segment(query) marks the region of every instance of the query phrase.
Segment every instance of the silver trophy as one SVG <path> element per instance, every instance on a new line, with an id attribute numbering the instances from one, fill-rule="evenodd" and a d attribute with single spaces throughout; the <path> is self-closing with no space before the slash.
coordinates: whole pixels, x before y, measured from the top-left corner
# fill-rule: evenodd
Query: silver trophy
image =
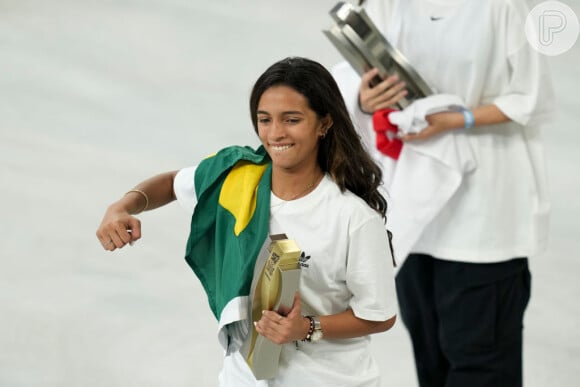
<path id="1" fill-rule="evenodd" d="M 363 8 L 344 2 L 339 2 L 331 9 L 330 14 L 336 23 L 323 32 L 343 56 L 360 75 L 375 67 L 378 69 L 379 75 L 370 81 L 370 87 L 374 86 L 390 75 L 397 75 L 401 81 L 406 83 L 407 95 L 398 101 L 399 108 L 403 109 L 417 99 L 434 94 L 430 87 L 412 67 L 402 53 L 392 46 L 379 31 L 368 16 Z"/>

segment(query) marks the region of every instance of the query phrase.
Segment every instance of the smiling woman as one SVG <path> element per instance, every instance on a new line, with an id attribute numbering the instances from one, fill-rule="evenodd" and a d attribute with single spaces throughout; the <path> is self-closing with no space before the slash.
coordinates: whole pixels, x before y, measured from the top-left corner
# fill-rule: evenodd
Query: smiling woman
<path id="1" fill-rule="evenodd" d="M 386 202 L 377 189 L 381 181 L 381 171 L 364 150 L 351 122 L 338 88 L 330 73 L 318 63 L 304 58 L 287 58 L 269 67 L 255 83 L 250 99 L 252 123 L 263 145 L 257 149 L 235 146 L 223 149 L 196 166 L 155 176 L 139 184 L 107 209 L 96 235 L 104 248 L 113 251 L 140 238 L 140 221 L 133 215 L 137 212 L 157 208 L 176 199 L 192 213 L 191 229 L 185 258 L 202 283 L 220 329 L 219 339 L 227 353 L 219 379 L 221 386 L 267 386 L 271 383 L 284 386 L 309 385 L 379 386 L 379 370 L 371 356 L 369 335 L 390 329 L 394 324 L 397 307 L 394 289 L 393 264 L 389 237 L 384 223 Z M 299 290 L 290 310 L 265 310 L 258 321 L 249 321 L 247 311 L 256 258 L 270 235 L 283 233 L 297 242 L 309 264 L 302 266 Z M 240 352 L 240 348 L 249 337 L 251 322 L 260 335 L 281 346 L 279 369 L 273 380 L 257 381 Z"/>
<path id="2" fill-rule="evenodd" d="M 308 193 L 321 179 L 323 175 L 322 171 L 317 162 L 318 144 L 332 125 L 332 121 L 329 114 L 321 119 L 311 110 L 305 97 L 293 89 L 287 86 L 274 86 L 264 92 L 260 100 L 257 113 L 258 133 L 260 138 L 272 161 L 273 171 L 272 192 L 282 199 L 293 200 Z"/>

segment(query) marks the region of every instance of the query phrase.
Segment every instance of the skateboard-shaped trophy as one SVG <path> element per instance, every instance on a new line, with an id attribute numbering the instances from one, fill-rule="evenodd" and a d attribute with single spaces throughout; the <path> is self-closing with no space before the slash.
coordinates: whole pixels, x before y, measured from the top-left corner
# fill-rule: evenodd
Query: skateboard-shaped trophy
<path id="1" fill-rule="evenodd" d="M 287 239 L 286 234 L 270 235 L 272 241 L 268 248 L 268 255 L 255 287 L 252 299 L 252 321 L 259 321 L 263 310 L 269 310 L 290 309 L 293 304 L 295 294 L 298 289 L 300 278 L 300 269 L 299 260 L 301 251 L 295 241 Z M 263 336 L 259 335 L 252 324 L 251 336 L 241 351 L 257 380 L 268 379 L 276 376 L 281 349 L 281 345 L 276 344 Z M 259 262 L 264 260 L 259 258 Z"/>
<path id="2" fill-rule="evenodd" d="M 323 31 L 340 53 L 361 76 L 375 66 L 378 70 L 379 75 L 370 82 L 371 88 L 390 75 L 397 75 L 401 81 L 406 83 L 407 95 L 398 102 L 399 108 L 403 109 L 417 99 L 427 97 L 433 93 L 430 87 L 412 67 L 402 53 L 392 46 L 380 32 L 368 16 L 362 7 L 343 2 L 339 2 L 331 9 L 330 14 L 336 23 L 328 29 Z"/>

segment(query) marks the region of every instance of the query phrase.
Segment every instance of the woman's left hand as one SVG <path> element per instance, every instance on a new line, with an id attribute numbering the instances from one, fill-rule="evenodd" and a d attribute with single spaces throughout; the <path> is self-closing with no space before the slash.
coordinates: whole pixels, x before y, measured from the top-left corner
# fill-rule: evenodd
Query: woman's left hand
<path id="1" fill-rule="evenodd" d="M 304 339 L 308 331 L 309 326 L 309 322 L 302 316 L 300 302 L 300 296 L 297 291 L 292 306 L 288 311 L 283 310 L 275 311 L 263 311 L 262 316 L 259 321 L 254 322 L 257 332 L 271 341 L 277 344 L 283 344 Z"/>
<path id="2" fill-rule="evenodd" d="M 463 117 L 461 113 L 455 112 L 442 112 L 426 116 L 426 120 L 429 125 L 419 133 L 407 134 L 401 137 L 401 141 L 412 141 L 425 140 L 433 137 L 455 128 L 461 128 L 463 123 Z"/>

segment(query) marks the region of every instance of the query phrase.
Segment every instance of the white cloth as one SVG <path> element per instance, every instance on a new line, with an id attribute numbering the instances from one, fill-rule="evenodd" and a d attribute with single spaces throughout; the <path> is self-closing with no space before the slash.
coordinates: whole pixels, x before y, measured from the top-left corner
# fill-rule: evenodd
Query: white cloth
<path id="1" fill-rule="evenodd" d="M 477 163 L 477 169 L 466 175 L 456 192 L 423 232 L 411 251 L 425 253 L 444 259 L 476 263 L 497 262 L 519 256 L 533 256 L 546 248 L 550 206 L 548 201 L 544 159 L 539 128 L 548 122 L 554 109 L 552 88 L 544 59 L 528 45 L 524 33 L 524 25 L 528 10 L 524 0 L 453 1 L 402 0 L 369 0 L 366 8 L 369 15 L 391 43 L 402 52 L 416 70 L 436 92 L 460 96 L 470 109 L 487 104 L 494 104 L 513 121 L 504 124 L 473 127 L 466 134 Z M 344 95 L 359 123 L 362 138 L 367 141 L 373 134 L 369 117 L 363 117 L 355 104 L 359 84 L 350 79 L 343 82 L 339 76 L 346 73 L 342 64 L 335 73 L 342 90 L 356 86 Z M 397 166 L 379 155 L 377 159 L 383 166 L 388 190 Z M 413 216 L 413 212 L 396 215 L 390 210 L 388 223 L 397 222 L 397 216 Z M 391 209 L 398 203 L 391 201 Z"/>
<path id="2" fill-rule="evenodd" d="M 470 145 L 463 130 L 455 130 L 449 135 L 439 136 L 417 143 L 405 143 L 396 164 L 389 190 L 392 202 L 391 211 L 389 215 L 389 227 L 393 233 L 393 243 L 398 264 L 401 264 L 419 239 L 425 228 L 445 206 L 461 184 L 464 175 L 473 171 L 477 165 Z M 464 107 L 463 101 L 458 96 L 438 94 L 415 101 L 402 111 L 391 112 L 388 119 L 404 133 L 418 133 L 427 126 L 426 116 L 440 112 L 458 110 Z"/>
<path id="3" fill-rule="evenodd" d="M 358 318 L 375 321 L 385 321 L 397 313 L 393 267 L 384 224 L 380 216 L 358 197 L 349 192 L 342 193 L 327 174 L 313 192 L 304 197 L 291 201 L 284 201 L 271 194 L 270 234 L 284 233 L 296 241 L 305 254 L 303 258 L 300 287 L 303 314 L 324 315 L 336 314 L 350 308 Z M 226 355 L 220 378 L 220 386 L 296 386 L 300 385 L 319 386 L 379 386 L 379 371 L 370 354 L 370 337 L 366 336 L 344 340 L 323 340 L 317 344 L 299 343 L 299 350 L 293 343 L 283 346 L 278 377 L 274 380 L 256 381 L 238 351 Z M 194 167 L 179 171 L 175 179 L 174 188 L 178 201 L 191 212 L 195 205 L 195 194 L 193 186 Z"/>
<path id="4" fill-rule="evenodd" d="M 390 122 L 398 127 L 399 131 L 405 134 L 410 134 L 419 133 L 429 125 L 426 119 L 427 115 L 448 111 L 459 111 L 466 106 L 460 97 L 455 95 L 441 94 L 436 94 L 428 97 L 416 100 L 403 110 L 391 112 L 388 117 Z"/>

